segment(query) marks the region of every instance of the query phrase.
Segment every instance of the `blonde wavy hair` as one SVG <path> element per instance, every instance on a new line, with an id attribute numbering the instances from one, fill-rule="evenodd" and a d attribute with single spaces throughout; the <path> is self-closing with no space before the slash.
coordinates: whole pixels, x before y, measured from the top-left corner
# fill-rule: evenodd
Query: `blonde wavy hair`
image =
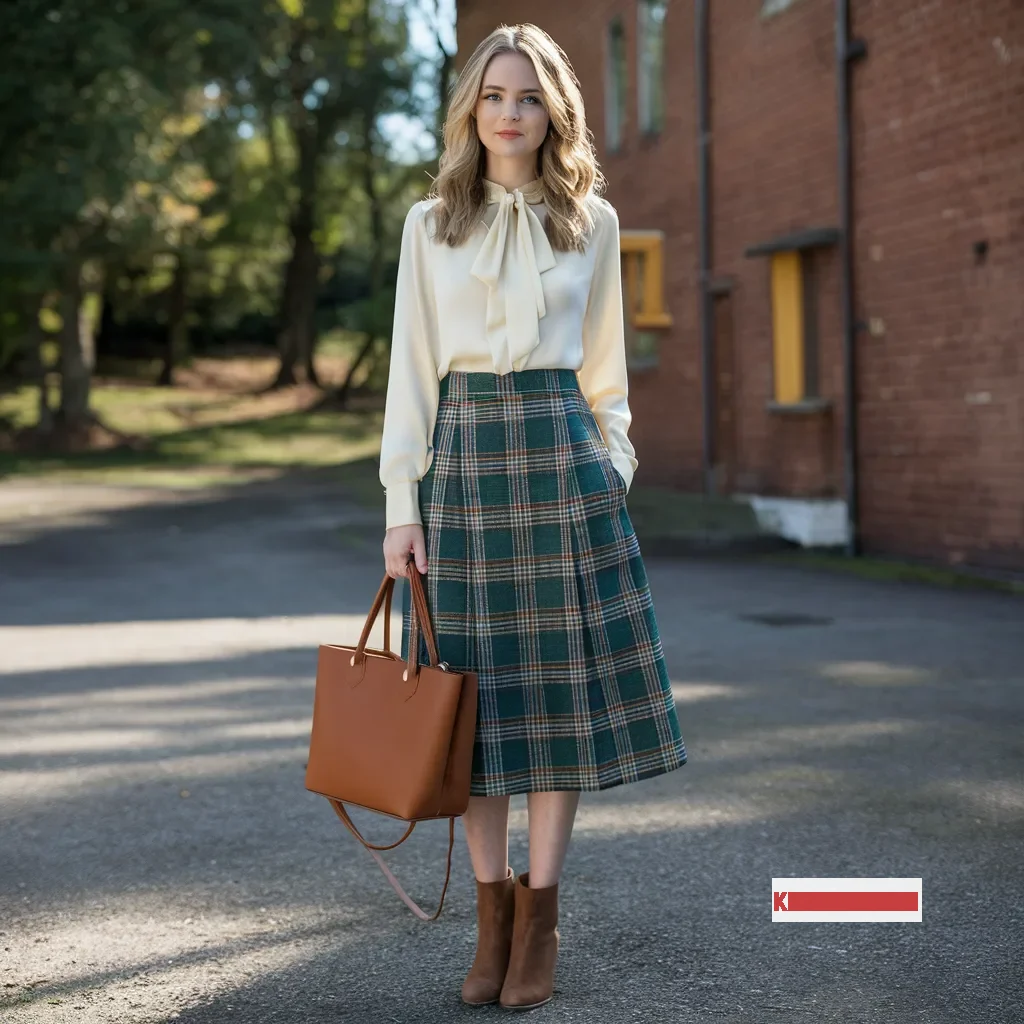
<path id="1" fill-rule="evenodd" d="M 478 222 L 486 203 L 483 182 L 486 152 L 477 132 L 475 113 L 488 63 L 498 54 L 517 53 L 529 58 L 536 72 L 550 121 L 548 133 L 539 150 L 538 167 L 545 184 L 546 231 L 553 248 L 560 251 L 582 251 L 594 224 L 588 197 L 602 193 L 606 184 L 597 162 L 592 133 L 587 129 L 581 87 L 565 53 L 546 32 L 532 24 L 501 25 L 477 46 L 459 76 L 452 95 L 443 133 L 443 151 L 430 197 L 440 200 L 432 209 L 437 239 L 453 247 L 463 245 Z"/>

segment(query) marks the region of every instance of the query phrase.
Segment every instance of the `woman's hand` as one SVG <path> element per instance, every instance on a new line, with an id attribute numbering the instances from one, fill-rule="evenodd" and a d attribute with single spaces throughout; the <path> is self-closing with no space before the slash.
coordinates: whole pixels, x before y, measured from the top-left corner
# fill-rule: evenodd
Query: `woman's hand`
<path id="1" fill-rule="evenodd" d="M 408 575 L 409 554 L 414 554 L 416 567 L 422 575 L 427 572 L 427 563 L 423 527 L 419 524 L 410 524 L 390 528 L 386 532 L 383 548 L 387 575 L 397 579 Z"/>

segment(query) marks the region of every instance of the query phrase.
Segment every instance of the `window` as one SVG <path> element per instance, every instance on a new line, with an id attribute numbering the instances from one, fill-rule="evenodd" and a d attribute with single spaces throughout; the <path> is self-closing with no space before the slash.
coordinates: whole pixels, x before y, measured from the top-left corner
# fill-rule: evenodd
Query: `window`
<path id="1" fill-rule="evenodd" d="M 664 91 L 663 84 L 664 62 L 664 26 L 668 0 L 640 0 L 638 7 L 639 20 L 638 31 L 638 111 L 641 130 L 649 134 L 659 133 L 664 125 Z"/>
<path id="2" fill-rule="evenodd" d="M 788 234 L 746 249 L 746 256 L 769 256 L 769 270 L 772 334 L 773 394 L 769 406 L 779 411 L 810 412 L 825 408 L 830 404 L 820 397 L 818 365 L 818 314 L 817 310 L 819 253 L 837 243 L 840 234 L 836 228 L 827 227 L 808 229 Z"/>
<path id="3" fill-rule="evenodd" d="M 664 292 L 663 233 L 659 230 L 635 230 L 621 229 L 620 234 L 620 248 L 623 258 L 628 305 L 633 315 L 634 324 L 639 327 L 663 327 L 672 325 L 672 319 L 664 307 Z"/>
<path id="4" fill-rule="evenodd" d="M 622 256 L 623 284 L 627 361 L 630 368 L 639 369 L 657 365 L 657 352 L 660 330 L 672 325 L 672 318 L 664 306 L 664 285 L 663 232 L 655 230 L 621 230 L 620 235 L 620 248 Z"/>
<path id="5" fill-rule="evenodd" d="M 625 33 L 621 19 L 617 18 L 611 22 L 608 32 L 606 62 L 606 122 L 607 148 L 612 151 L 619 150 L 622 146 L 627 110 L 627 73 Z"/>

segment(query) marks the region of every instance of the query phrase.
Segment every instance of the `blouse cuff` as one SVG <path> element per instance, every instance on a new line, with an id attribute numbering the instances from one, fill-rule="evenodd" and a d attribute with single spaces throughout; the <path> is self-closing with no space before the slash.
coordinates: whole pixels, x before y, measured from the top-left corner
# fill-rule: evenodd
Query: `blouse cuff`
<path id="1" fill-rule="evenodd" d="M 613 451 L 610 453 L 613 465 L 625 482 L 627 493 L 630 488 L 635 470 L 637 465 L 637 461 L 624 453 Z"/>
<path id="2" fill-rule="evenodd" d="M 386 492 L 386 529 L 404 525 L 412 525 L 421 524 L 421 516 L 419 506 L 419 481 L 398 482 L 387 487 Z"/>

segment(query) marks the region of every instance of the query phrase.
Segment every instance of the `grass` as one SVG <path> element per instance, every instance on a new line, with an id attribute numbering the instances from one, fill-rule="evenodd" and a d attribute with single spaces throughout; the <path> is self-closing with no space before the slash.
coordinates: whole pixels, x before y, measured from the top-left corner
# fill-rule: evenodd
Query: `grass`
<path id="1" fill-rule="evenodd" d="M 382 410 L 368 406 L 345 411 L 316 408 L 324 393 L 309 385 L 268 392 L 263 390 L 273 374 L 275 363 L 270 357 L 229 360 L 197 360 L 173 388 L 160 388 L 126 376 L 97 378 L 91 406 L 110 430 L 137 439 L 137 445 L 55 455 L 0 451 L 0 478 L 22 477 L 169 487 L 200 487 L 218 483 L 246 482 L 297 468 L 316 468 L 373 461 L 379 450 Z M 0 397 L 0 417 L 21 428 L 34 423 L 37 391 L 27 387 Z M 324 367 L 323 374 L 329 381 L 339 380 L 345 365 Z"/>
<path id="2" fill-rule="evenodd" d="M 668 538 L 689 537 L 695 534 L 708 535 L 756 536 L 763 533 L 753 511 L 749 505 L 726 498 L 710 498 L 700 494 L 686 493 L 664 487 L 632 485 L 628 497 L 628 510 L 637 533 L 647 537 Z"/>
<path id="3" fill-rule="evenodd" d="M 212 425 L 152 435 L 144 451 L 118 449 L 62 455 L 27 455 L 0 452 L 0 477 L 29 476 L 63 480 L 167 486 L 201 486 L 221 482 L 246 482 L 291 468 L 327 467 L 369 458 L 379 452 L 380 416 L 366 413 L 310 412 Z"/>

